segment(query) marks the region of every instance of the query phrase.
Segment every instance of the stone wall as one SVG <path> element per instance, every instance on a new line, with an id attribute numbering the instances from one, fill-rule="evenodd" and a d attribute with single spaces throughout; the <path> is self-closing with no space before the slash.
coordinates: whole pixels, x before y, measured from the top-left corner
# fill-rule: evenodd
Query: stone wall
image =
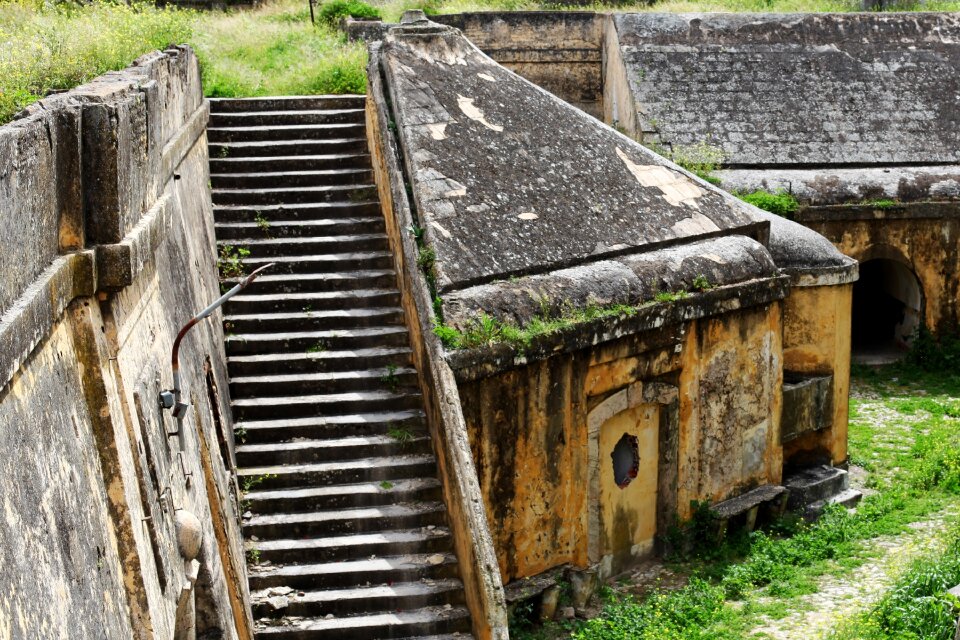
<path id="1" fill-rule="evenodd" d="M 0 552 L 6 569 L 0 578 L 0 637 L 141 638 L 187 638 L 192 627 L 199 637 L 248 638 L 250 627 L 236 488 L 233 479 L 232 433 L 220 321 L 200 324 L 185 338 L 180 359 L 189 409 L 179 434 L 176 421 L 158 406 L 158 391 L 171 387 L 170 346 L 181 325 L 219 295 L 205 137 L 208 108 L 202 97 L 197 58 L 188 47 L 145 55 L 128 68 L 32 106 L 20 119 L 0 128 L 0 226 L 4 247 L 0 296 L 0 441 L 6 453 L 0 465 Z"/>
<path id="2" fill-rule="evenodd" d="M 593 12 L 483 12 L 433 16 L 436 22 L 458 28 L 481 50 L 500 64 L 586 112 L 599 118 L 603 113 L 602 55 L 604 16 Z"/>

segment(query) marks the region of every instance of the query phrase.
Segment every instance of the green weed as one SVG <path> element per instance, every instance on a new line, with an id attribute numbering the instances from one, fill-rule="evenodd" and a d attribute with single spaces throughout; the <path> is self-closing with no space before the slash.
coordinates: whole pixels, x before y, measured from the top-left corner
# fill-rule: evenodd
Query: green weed
<path id="1" fill-rule="evenodd" d="M 384 490 L 388 490 L 392 489 L 395 485 L 391 482 L 386 480 L 384 480 L 379 483 L 380 488 Z"/>
<path id="2" fill-rule="evenodd" d="M 249 249 L 242 247 L 238 247 L 228 244 L 220 245 L 218 257 L 218 270 L 221 280 L 226 280 L 232 278 L 239 278 L 244 276 L 246 272 L 243 260 L 250 255 Z"/>
<path id="3" fill-rule="evenodd" d="M 244 492 L 247 492 L 269 479 L 276 478 L 276 474 L 266 473 L 261 475 L 245 477 L 242 481 L 241 486 Z"/>
<path id="4" fill-rule="evenodd" d="M 400 426 L 391 426 L 388 430 L 387 435 L 397 441 L 402 445 L 406 445 L 415 439 L 415 434 L 409 428 Z"/>
<path id="5" fill-rule="evenodd" d="M 327 350 L 328 346 L 326 342 L 321 339 L 314 344 L 310 346 L 306 349 L 306 354 L 316 354 L 321 353 Z"/>
<path id="6" fill-rule="evenodd" d="M 331 28 L 336 28 L 341 19 L 350 17 L 357 19 L 379 19 L 382 13 L 374 7 L 358 0 L 333 0 L 322 5 L 318 15 L 320 22 Z"/>
<path id="7" fill-rule="evenodd" d="M 791 194 L 781 191 L 774 193 L 762 190 L 758 190 L 750 193 L 736 193 L 734 194 L 742 200 L 759 208 L 779 216 L 791 219 L 799 208 L 799 202 Z"/>
<path id="8" fill-rule="evenodd" d="M 254 221 L 259 229 L 264 232 L 268 233 L 270 229 L 270 221 L 259 211 L 257 211 L 255 216 Z"/>
<path id="9" fill-rule="evenodd" d="M 398 366 L 392 363 L 387 365 L 386 369 L 387 369 L 386 373 L 381 376 L 380 379 L 394 394 L 399 388 L 400 384 L 400 380 L 397 374 Z"/>

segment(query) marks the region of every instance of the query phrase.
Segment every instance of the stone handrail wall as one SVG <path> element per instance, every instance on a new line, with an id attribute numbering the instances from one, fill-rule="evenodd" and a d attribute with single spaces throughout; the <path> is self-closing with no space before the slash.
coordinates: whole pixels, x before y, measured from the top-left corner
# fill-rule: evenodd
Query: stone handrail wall
<path id="1" fill-rule="evenodd" d="M 19 551 L 6 557 L 0 580 L 0 614 L 14 637 L 127 638 L 183 638 L 208 633 L 231 639 L 250 638 L 252 625 L 233 471 L 232 433 L 220 318 L 197 326 L 185 339 L 180 358 L 188 407 L 182 430 L 157 401 L 159 391 L 171 387 L 170 349 L 178 328 L 219 295 L 206 143 L 207 103 L 203 100 L 198 59 L 189 47 L 173 47 L 143 56 L 124 70 L 108 73 L 77 89 L 43 99 L 0 130 L 0 314 L 0 445 L 6 453 L 0 463 L 0 540 Z"/>
<path id="2" fill-rule="evenodd" d="M 372 45 L 368 70 L 367 128 L 377 184 L 393 252 L 405 316 L 410 332 L 414 363 L 419 373 L 428 424 L 438 462 L 450 527 L 453 535 L 461 579 L 464 585 L 474 636 L 479 640 L 506 640 L 508 636 L 505 596 L 460 403 L 458 387 L 452 371 L 444 358 L 442 346 L 432 330 L 432 298 L 426 282 L 417 264 L 418 249 L 411 230 L 415 223 L 405 189 L 400 156 L 389 125 L 392 120 L 380 68 L 379 45 Z"/>

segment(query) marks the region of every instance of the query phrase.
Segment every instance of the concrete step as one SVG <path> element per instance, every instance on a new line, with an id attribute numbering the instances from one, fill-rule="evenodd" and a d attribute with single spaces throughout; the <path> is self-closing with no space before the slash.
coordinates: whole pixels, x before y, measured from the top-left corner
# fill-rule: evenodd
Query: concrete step
<path id="1" fill-rule="evenodd" d="M 231 398 L 236 399 L 255 396 L 289 395 L 295 393 L 335 392 L 369 390 L 416 390 L 418 381 L 416 371 L 411 367 L 397 368 L 364 369 L 348 371 L 264 375 L 231 377 L 230 384 Z"/>
<path id="2" fill-rule="evenodd" d="M 452 554 L 424 554 L 411 554 L 402 556 L 339 562 L 335 563 L 299 564 L 273 566 L 253 565 L 250 572 L 250 589 L 256 590 L 285 586 L 301 589 L 337 588 L 419 581 L 424 578 L 433 580 L 457 577 L 456 559 Z"/>
<path id="3" fill-rule="evenodd" d="M 386 610 L 404 610 L 421 608 L 426 606 L 459 605 L 464 603 L 463 584 L 457 579 L 441 579 L 342 589 L 304 591 L 302 596 L 296 591 L 286 596 L 288 604 L 279 610 L 268 601 L 270 590 L 252 593 L 254 618 L 286 616 L 323 617 L 328 615 L 343 616 Z M 267 552 L 260 552 L 262 557 Z"/>
<path id="4" fill-rule="evenodd" d="M 281 156 L 222 158 L 211 157 L 209 162 L 211 175 L 221 174 L 263 172 L 292 171 L 312 171 L 330 169 L 371 168 L 371 158 L 369 153 L 361 152 L 354 153 L 339 153 L 320 155 L 299 155 Z"/>
<path id="5" fill-rule="evenodd" d="M 226 142 L 208 142 L 209 158 L 216 159 L 258 157 L 283 157 L 295 155 L 309 156 L 352 153 L 368 153 L 368 148 L 366 138 L 362 136 L 351 136 L 338 138 L 294 140 L 281 140 Z"/>
<path id="6" fill-rule="evenodd" d="M 377 347 L 352 350 L 327 350 L 321 351 L 232 356 L 228 358 L 228 371 L 231 377 L 243 377 L 259 375 L 292 375 L 302 373 L 313 373 L 357 370 L 367 368 L 407 367 L 411 362 L 411 349 L 403 346 L 381 348 Z"/>
<path id="7" fill-rule="evenodd" d="M 286 512 L 291 513 L 322 510 L 383 506 L 391 504 L 443 500 L 439 480 L 433 477 L 421 478 L 398 479 L 393 481 L 366 482 L 317 487 L 268 490 L 251 489 L 243 495 L 249 512 L 261 515 Z"/>
<path id="8" fill-rule="evenodd" d="M 213 210 L 216 223 L 241 222 L 251 222 L 256 223 L 258 219 L 294 221 L 292 220 L 314 221 L 325 219 L 383 218 L 379 203 L 373 199 L 369 201 L 333 201 L 329 202 L 257 205 L 214 205 Z"/>
<path id="9" fill-rule="evenodd" d="M 389 248 L 387 236 L 383 233 L 367 233 L 344 235 L 250 238 L 233 241 L 218 241 L 218 247 L 233 246 L 246 248 L 251 258 L 266 257 L 276 257 L 293 258 L 299 256 L 321 256 L 332 253 L 361 252 L 387 252 Z"/>
<path id="10" fill-rule="evenodd" d="M 789 490 L 790 496 L 788 503 L 788 509 L 799 509 L 818 501 L 823 500 L 840 493 L 848 488 L 848 475 L 845 470 L 825 465 L 816 465 L 791 474 L 783 479 L 783 486 Z"/>
<path id="11" fill-rule="evenodd" d="M 347 123 L 363 123 L 365 119 L 365 109 L 361 108 L 330 109 L 278 110 L 261 110 L 245 112 L 223 112 L 211 113 L 209 127 L 214 128 L 248 127 L 255 126 L 278 126 Z"/>
<path id="12" fill-rule="evenodd" d="M 376 197 L 376 187 L 371 184 L 338 184 L 310 187 L 291 187 L 255 189 L 212 189 L 213 203 L 217 205 L 261 205 L 303 203 L 339 202 L 344 200 L 355 201 L 368 201 Z"/>
<path id="13" fill-rule="evenodd" d="M 292 465 L 270 465 L 238 469 L 238 475 L 245 490 L 263 490 L 298 487 L 312 487 L 387 481 L 393 482 L 399 479 L 430 477 L 436 477 L 436 462 L 432 454 L 412 454 L 406 455 L 365 458 L 356 460 Z"/>
<path id="14" fill-rule="evenodd" d="M 381 434 L 386 434 L 392 430 L 400 428 L 417 432 L 425 429 L 424 414 L 420 408 L 411 410 L 391 410 L 341 415 L 315 416 L 294 419 L 274 418 L 262 420 L 239 421 L 235 425 L 238 435 L 238 442 L 259 443 L 289 440 L 295 438 L 329 438 Z"/>
<path id="15" fill-rule="evenodd" d="M 440 526 L 446 524 L 446 513 L 442 502 L 425 502 L 345 509 L 340 510 L 256 515 L 245 520 L 243 524 L 244 537 L 251 539 L 255 536 L 260 540 L 269 540 L 318 536 L 330 536 L 377 532 L 388 530 L 430 526 Z"/>
<path id="16" fill-rule="evenodd" d="M 275 264 L 270 270 L 270 275 L 277 276 L 283 274 L 314 274 L 347 271 L 387 270 L 393 266 L 392 254 L 388 251 L 362 251 L 364 252 L 334 253 L 314 255 L 274 256 L 244 258 L 243 263 L 249 271 L 269 263 Z"/>
<path id="17" fill-rule="evenodd" d="M 403 325 L 403 310 L 397 306 L 384 308 L 369 308 L 309 311 L 277 312 L 229 315 L 224 320 L 224 328 L 227 332 L 248 334 L 261 332 L 331 330 L 343 328 L 380 327 L 395 325 Z"/>
<path id="18" fill-rule="evenodd" d="M 839 493 L 826 499 L 816 501 L 808 505 L 804 509 L 803 517 L 806 521 L 811 522 L 817 520 L 822 514 L 827 505 L 836 504 L 849 509 L 857 506 L 861 500 L 863 496 L 861 491 L 854 489 L 845 489 Z"/>
<path id="19" fill-rule="evenodd" d="M 280 442 L 240 444 L 236 448 L 237 464 L 242 467 L 294 464 L 304 464 L 371 457 L 381 457 L 397 455 L 430 453 L 430 441 L 424 432 L 397 431 L 390 435 L 351 436 L 339 438 L 299 439 Z"/>
<path id="20" fill-rule="evenodd" d="M 247 173 L 220 173 L 211 175 L 211 184 L 213 189 L 254 188 L 273 188 L 346 184 L 364 184 L 373 182 L 373 173 L 371 168 L 336 168 L 334 169 L 282 171 L 270 171 Z"/>
<path id="21" fill-rule="evenodd" d="M 277 275 L 265 274 L 260 276 L 244 290 L 244 294 L 280 294 L 285 293 L 348 292 L 364 289 L 396 288 L 397 283 L 395 274 L 390 265 L 381 268 L 338 271 L 292 272 L 290 266 Z M 224 282 L 231 286 L 239 281 L 237 277 Z M 382 255 L 376 255 L 375 259 L 385 262 Z"/>
<path id="22" fill-rule="evenodd" d="M 273 97 L 233 98 L 213 98 L 209 99 L 211 114 L 220 113 L 270 111 L 321 110 L 330 109 L 357 109 L 364 108 L 366 103 L 366 96 L 350 94 L 338 95 L 283 96 Z"/>
<path id="23" fill-rule="evenodd" d="M 327 350 L 340 351 L 371 348 L 394 347 L 406 346 L 409 342 L 406 328 L 402 326 L 389 326 L 352 329 L 303 331 L 295 332 L 239 334 L 228 334 L 225 339 L 227 356 L 277 353 L 292 354 L 318 354 Z"/>
<path id="24" fill-rule="evenodd" d="M 415 634 L 436 634 L 458 632 L 469 633 L 470 621 L 468 609 L 461 606 L 452 607 L 438 606 L 412 610 L 394 611 L 342 617 L 297 619 L 295 624 L 287 624 L 285 618 L 272 623 L 257 622 L 256 638 L 266 640 L 359 640 L 405 638 Z"/>
<path id="25" fill-rule="evenodd" d="M 231 315 L 257 313 L 302 311 L 308 313 L 331 310 L 354 309 L 363 309 L 379 307 L 397 307 L 400 303 L 400 292 L 393 288 L 377 288 L 330 292 L 280 293 L 270 294 L 264 293 L 249 295 L 242 293 L 233 297 L 224 305 L 226 314 Z"/>
<path id="26" fill-rule="evenodd" d="M 403 390 L 397 392 L 378 390 L 376 391 L 356 391 L 309 395 L 258 397 L 234 399 L 231 403 L 234 418 L 241 421 L 266 419 L 275 417 L 284 418 L 293 418 L 342 414 L 354 412 L 366 413 L 375 411 L 390 410 L 415 409 L 421 406 L 422 399 L 419 393 Z"/>
<path id="27" fill-rule="evenodd" d="M 345 123 L 274 126 L 211 127 L 207 129 L 208 140 L 212 143 L 229 142 L 322 140 L 365 137 L 365 123 L 349 122 Z"/>
<path id="28" fill-rule="evenodd" d="M 336 218 L 309 220 L 270 219 L 262 214 L 258 221 L 234 222 L 219 222 L 215 224 L 216 235 L 218 239 L 232 245 L 242 245 L 246 239 L 262 240 L 267 239 L 281 239 L 304 238 L 324 236 L 376 234 L 385 234 L 385 224 L 381 217 Z"/>

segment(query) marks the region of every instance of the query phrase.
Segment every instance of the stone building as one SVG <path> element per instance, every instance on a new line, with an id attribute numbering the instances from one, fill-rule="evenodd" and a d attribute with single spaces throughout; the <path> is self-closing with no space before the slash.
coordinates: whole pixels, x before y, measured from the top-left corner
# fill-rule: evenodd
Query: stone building
<path id="1" fill-rule="evenodd" d="M 437 428 L 462 423 L 486 509 L 500 573 L 505 584 L 568 566 L 607 578 L 654 551 L 673 522 L 690 518 L 693 500 L 709 503 L 725 517 L 747 525 L 782 508 L 789 472 L 845 466 L 851 293 L 858 266 L 815 232 L 745 204 L 486 57 L 458 31 L 423 19 L 393 29 L 371 49 L 369 107 L 377 179 L 394 249 L 407 280 L 403 288 L 408 320 L 429 344 L 437 334 L 462 337 L 440 357 L 423 345 L 423 366 L 449 368 L 423 395 L 438 398 Z M 534 328 L 560 319 L 548 332 Z M 396 148 L 386 132 L 396 128 Z"/>

